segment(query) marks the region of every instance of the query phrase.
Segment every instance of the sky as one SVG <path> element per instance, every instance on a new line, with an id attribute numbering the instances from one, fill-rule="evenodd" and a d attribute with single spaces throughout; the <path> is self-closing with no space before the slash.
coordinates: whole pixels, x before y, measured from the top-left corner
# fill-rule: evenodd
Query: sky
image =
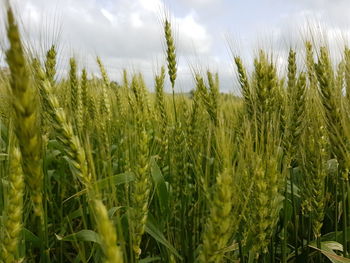
<path id="1" fill-rule="evenodd" d="M 343 43 L 347 43 L 350 33 L 350 1 L 346 0 L 163 0 L 11 0 L 11 4 L 20 19 L 24 38 L 34 53 L 41 57 L 53 43 L 57 46 L 59 51 L 58 72 L 62 75 L 66 74 L 69 57 L 75 56 L 81 67 L 86 67 L 92 75 L 100 75 L 95 60 L 97 55 L 101 58 L 112 80 L 120 81 L 123 68 L 131 72 L 142 72 L 151 90 L 154 76 L 165 63 L 165 43 L 163 35 L 162 21 L 166 15 L 172 22 L 177 50 L 178 74 L 176 85 L 176 91 L 190 91 L 193 87 L 193 73 L 211 71 L 219 73 L 222 91 L 238 93 L 233 55 L 240 55 L 249 69 L 252 64 L 253 58 L 259 48 L 263 48 L 273 52 L 275 60 L 280 72 L 285 71 L 286 55 L 290 47 L 302 50 L 303 39 L 311 29 L 321 34 L 329 46 L 341 51 Z M 0 37 L 0 64 L 7 46 L 5 39 Z M 4 35 L 5 21 L 2 9 L 0 16 L 0 35 Z M 0 0 L 3 7 L 5 0 Z"/>

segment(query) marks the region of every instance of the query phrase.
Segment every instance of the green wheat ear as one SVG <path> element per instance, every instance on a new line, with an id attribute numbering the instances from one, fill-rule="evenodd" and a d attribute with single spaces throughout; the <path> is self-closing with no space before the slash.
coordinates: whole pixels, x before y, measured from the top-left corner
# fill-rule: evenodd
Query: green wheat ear
<path id="1" fill-rule="evenodd" d="M 76 108 L 77 103 L 78 99 L 78 86 L 77 69 L 77 64 L 75 59 L 74 58 L 70 58 L 69 64 L 70 64 L 69 78 L 70 82 L 70 90 L 71 108 L 72 110 Z"/>
<path id="2" fill-rule="evenodd" d="M 3 214 L 4 216 L 4 234 L 3 238 L 0 234 L 1 239 L 0 244 L 0 262 L 9 263 L 16 262 L 15 259 L 17 258 L 18 250 L 18 245 L 20 241 L 22 228 L 23 199 L 24 190 L 23 173 L 21 166 L 21 155 L 20 150 L 16 147 L 12 146 L 10 150 L 10 163 L 8 180 L 9 186 L 7 198 L 8 202 Z"/>
<path id="3" fill-rule="evenodd" d="M 226 247 L 229 240 L 232 235 L 236 231 L 238 224 L 238 217 L 233 217 L 232 214 L 233 206 L 238 204 L 233 202 L 234 198 L 233 185 L 235 171 L 230 158 L 229 137 L 226 135 L 223 127 L 218 126 L 216 130 L 216 139 L 218 142 L 218 153 L 222 156 L 223 168 L 216 177 L 216 182 L 214 192 L 209 201 L 209 213 L 204 231 L 202 235 L 202 246 L 199 254 L 198 261 L 202 263 L 218 263 L 223 262 L 224 254 L 221 250 Z"/>
<path id="4" fill-rule="evenodd" d="M 99 233 L 101 237 L 102 245 L 103 250 L 106 258 L 105 263 L 123 263 L 123 257 L 122 252 L 119 246 L 117 246 L 117 240 L 116 231 L 114 226 L 109 218 L 107 209 L 101 201 L 97 199 L 92 200 L 92 205 L 95 215 L 97 227 Z"/>
<path id="5" fill-rule="evenodd" d="M 168 65 L 168 70 L 169 78 L 171 83 L 173 96 L 172 101 L 173 99 L 173 105 L 175 118 L 175 122 L 177 122 L 177 113 L 175 99 L 175 91 L 174 86 L 175 88 L 175 82 L 177 75 L 176 54 L 174 40 L 172 33 L 171 27 L 171 23 L 166 18 L 164 24 L 164 29 L 165 37 L 167 48 L 166 52 Z"/>
<path id="6" fill-rule="evenodd" d="M 144 128 L 140 127 L 138 132 L 139 138 L 138 150 L 139 154 L 139 158 L 135 174 L 136 180 L 132 197 L 134 210 L 132 211 L 133 227 L 133 248 L 135 256 L 138 260 L 142 252 L 140 246 L 141 240 L 144 233 L 147 219 L 148 215 L 148 205 L 149 197 L 151 189 L 150 181 L 149 168 L 149 152 L 148 145 L 149 137 L 147 133 Z"/>
<path id="7" fill-rule="evenodd" d="M 87 70 L 85 68 L 82 70 L 81 81 L 81 88 L 82 104 L 84 109 L 86 110 L 88 107 L 88 81 Z"/>
<path id="8" fill-rule="evenodd" d="M 7 35 L 10 43 L 10 47 L 6 53 L 6 60 L 10 69 L 10 83 L 12 94 L 12 103 L 15 116 L 15 129 L 23 159 L 23 168 L 25 176 L 25 181 L 31 193 L 31 197 L 33 201 L 35 214 L 41 218 L 43 217 L 42 196 L 43 175 L 42 172 L 42 140 L 39 122 L 40 118 L 40 113 L 37 106 L 38 96 L 37 91 L 33 85 L 20 36 L 19 30 L 17 25 L 11 7 L 7 12 L 8 25 L 7 26 Z"/>
<path id="9" fill-rule="evenodd" d="M 244 101 L 244 106 L 249 118 L 252 119 L 253 117 L 254 112 L 253 97 L 252 91 L 249 82 L 246 70 L 240 57 L 236 57 L 234 58 L 238 73 L 238 77 L 241 88 Z"/>
<path id="10" fill-rule="evenodd" d="M 56 58 L 57 54 L 55 45 L 51 45 L 53 46 L 48 50 L 46 54 L 46 58 L 45 65 L 46 75 L 52 86 L 56 85 L 55 84 L 56 66 Z"/>
<path id="11" fill-rule="evenodd" d="M 102 91 L 101 104 L 101 108 L 103 113 L 106 117 L 106 119 L 109 123 L 111 120 L 111 107 L 110 102 L 108 96 L 108 92 L 110 89 L 110 81 L 108 75 L 102 62 L 100 58 L 98 56 L 97 58 L 97 62 L 99 66 L 99 70 L 100 69 L 103 81 Z"/>
<path id="12" fill-rule="evenodd" d="M 170 22 L 166 19 L 165 21 L 164 28 L 165 36 L 167 47 L 167 53 L 168 71 L 169 77 L 173 88 L 174 88 L 175 82 L 177 76 L 177 72 L 176 57 L 174 40 L 172 34 L 171 26 Z"/>

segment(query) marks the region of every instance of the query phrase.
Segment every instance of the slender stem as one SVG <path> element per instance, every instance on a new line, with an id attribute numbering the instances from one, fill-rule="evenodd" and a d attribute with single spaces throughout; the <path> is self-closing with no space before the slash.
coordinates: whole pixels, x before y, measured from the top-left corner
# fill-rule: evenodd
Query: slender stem
<path id="1" fill-rule="evenodd" d="M 339 185 L 338 181 L 338 177 L 336 178 L 335 193 L 335 241 L 338 241 L 338 216 L 339 218 L 338 211 L 338 185 Z"/>
<path id="2" fill-rule="evenodd" d="M 322 257 L 320 249 L 321 249 L 321 240 L 319 235 L 316 237 L 317 247 L 319 249 L 317 253 L 318 255 L 318 262 L 321 262 Z"/>
<path id="3" fill-rule="evenodd" d="M 172 97 L 174 110 L 175 122 L 176 124 L 177 122 L 177 114 L 175 100 L 175 96 L 174 85 L 172 85 Z"/>
<path id="4" fill-rule="evenodd" d="M 45 233 L 44 224 L 45 226 L 43 214 L 40 216 L 36 216 L 35 221 L 38 228 L 38 235 L 40 239 L 40 256 L 37 258 L 40 258 L 40 262 L 48 262 L 46 250 L 45 246 L 46 244 Z"/>
<path id="5" fill-rule="evenodd" d="M 239 252 L 240 262 L 243 263 L 245 262 L 244 258 L 242 244 L 240 239 L 238 242 L 239 250 Z"/>
<path id="6" fill-rule="evenodd" d="M 298 225 L 296 211 L 296 207 L 294 195 L 294 181 L 293 168 L 290 168 L 290 172 L 291 190 L 291 198 L 293 210 L 294 231 L 295 247 L 295 252 L 296 260 L 298 260 L 299 253 L 298 252 Z"/>
<path id="7" fill-rule="evenodd" d="M 274 246 L 274 240 L 273 235 L 270 242 L 270 258 L 269 262 L 271 263 L 275 263 L 275 259 Z"/>
<path id="8" fill-rule="evenodd" d="M 48 211 L 47 206 L 47 197 L 46 199 L 47 193 L 47 189 L 45 186 L 43 189 L 43 201 L 44 209 L 43 213 L 44 213 L 43 219 L 43 223 L 45 243 L 45 247 L 48 248 L 49 248 L 49 241 L 48 236 L 49 238 L 48 229 L 48 225 L 47 218 L 48 220 L 47 211 Z M 47 175 L 44 172 L 44 179 L 45 185 L 48 185 L 50 183 Z M 47 258 L 46 259 L 48 263 L 51 262 L 50 258 L 50 254 L 48 249 L 46 249 Z"/>
<path id="9" fill-rule="evenodd" d="M 305 228 L 304 224 L 305 224 L 304 220 L 305 222 L 304 218 L 305 214 L 304 216 L 303 211 L 300 216 L 300 233 L 302 233 L 301 240 L 301 252 L 302 254 L 305 250 L 305 246 L 303 240 L 304 242 L 304 234 Z"/>
<path id="10" fill-rule="evenodd" d="M 312 226 L 312 217 L 310 213 L 308 225 L 308 230 L 307 245 L 307 262 L 310 262 L 310 258 L 309 257 L 310 253 L 310 249 L 309 245 L 311 240 Z"/>
<path id="11" fill-rule="evenodd" d="M 287 232 L 287 207 L 288 203 L 287 190 L 287 183 L 286 181 L 285 188 L 285 195 L 284 204 L 283 225 L 283 232 L 282 249 L 282 263 L 287 263 L 287 237 L 288 239 Z"/>
<path id="12" fill-rule="evenodd" d="M 348 257 L 347 244 L 347 215 L 346 196 L 346 182 L 344 178 L 342 180 L 342 197 L 343 215 L 343 238 L 342 242 L 343 244 L 343 255 L 344 257 Z"/>
<path id="13" fill-rule="evenodd" d="M 346 177 L 346 181 L 347 197 L 347 202 L 348 206 L 347 208 L 347 212 L 346 214 L 348 215 L 347 224 L 349 224 L 350 220 L 350 187 L 348 177 Z M 348 240 L 347 245 L 348 245 L 347 248 L 348 253 L 350 249 L 350 245 Z M 348 256 L 350 256 L 349 253 Z M 347 226 L 348 228 L 348 225 Z"/>

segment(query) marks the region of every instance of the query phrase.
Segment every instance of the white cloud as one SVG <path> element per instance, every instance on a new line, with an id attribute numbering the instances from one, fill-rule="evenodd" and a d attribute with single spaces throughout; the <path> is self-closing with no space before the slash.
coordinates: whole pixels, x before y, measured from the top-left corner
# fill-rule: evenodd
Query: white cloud
<path id="1" fill-rule="evenodd" d="M 145 10 L 155 13 L 159 12 L 163 6 L 163 3 L 159 0 L 139 0 L 141 5 Z"/>
<path id="2" fill-rule="evenodd" d="M 138 13 L 132 13 L 130 16 L 130 21 L 132 26 L 136 28 L 139 28 L 143 26 L 144 24 L 141 19 L 140 16 L 140 14 Z"/>
<path id="3" fill-rule="evenodd" d="M 114 24 L 116 21 L 116 17 L 114 15 L 104 8 L 101 8 L 101 13 L 108 19 L 111 24 Z"/>
<path id="4" fill-rule="evenodd" d="M 98 0 L 54 0 L 50 1 L 44 0 L 13 0 L 13 5 L 18 12 L 23 23 L 23 28 L 35 49 L 42 54 L 49 48 L 52 43 L 58 44 L 60 51 L 60 71 L 65 72 L 69 57 L 73 55 L 93 72 L 98 72 L 95 60 L 96 55 L 101 57 L 112 78 L 119 77 L 121 71 L 124 67 L 143 72 L 149 84 L 152 84 L 153 73 L 156 69 L 154 65 L 165 64 L 164 57 L 164 43 L 162 27 L 159 22 L 162 18 L 164 6 L 162 0 Z M 188 9 L 186 13 L 173 17 L 173 27 L 177 40 L 178 54 L 181 67 L 187 67 L 187 76 L 190 72 L 185 59 L 181 61 L 181 55 L 186 56 L 197 54 L 208 57 L 212 47 L 212 38 L 205 24 L 200 24 L 194 12 Z M 205 0 L 206 4 L 213 0 Z M 5 22 L 0 19 L 0 24 Z M 186 86 L 183 90 L 189 90 Z"/>
<path id="5" fill-rule="evenodd" d="M 180 18 L 176 21 L 179 27 L 179 31 L 182 42 L 182 46 L 185 50 L 189 50 L 192 48 L 199 53 L 209 53 L 212 44 L 212 40 L 210 35 L 204 26 L 198 23 L 195 19 L 194 14 L 190 14 L 182 18 Z"/>
<path id="6" fill-rule="evenodd" d="M 192 7 L 198 7 L 196 8 L 202 7 L 206 7 L 214 5 L 218 5 L 218 4 L 222 3 L 222 0 L 179 0 L 182 2 L 187 5 L 191 6 Z"/>

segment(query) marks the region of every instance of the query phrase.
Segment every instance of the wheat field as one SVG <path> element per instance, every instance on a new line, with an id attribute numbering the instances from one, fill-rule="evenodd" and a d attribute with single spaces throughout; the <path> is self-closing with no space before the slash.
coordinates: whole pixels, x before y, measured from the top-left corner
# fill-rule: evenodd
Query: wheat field
<path id="1" fill-rule="evenodd" d="M 69 61 L 69 74 L 60 79 L 56 76 L 58 53 L 54 44 L 43 58 L 35 57 L 27 50 L 11 8 L 7 8 L 7 36 L 9 46 L 5 55 L 7 66 L 0 74 L 0 262 L 82 262 L 135 263 L 161 262 L 208 263 L 231 262 L 251 263 L 258 262 L 350 262 L 350 49 L 344 46 L 340 62 L 335 65 L 326 45 L 317 45 L 312 41 L 305 40 L 304 52 L 289 51 L 287 68 L 280 74 L 271 53 L 260 50 L 255 57 L 252 70 L 247 69 L 241 57 L 235 56 L 232 61 L 237 73 L 231 77 L 239 81 L 241 96 L 220 93 L 220 75 L 211 71 L 194 73 L 194 91 L 190 96 L 176 92 L 178 68 L 172 22 L 164 18 L 163 30 L 166 60 L 154 78 L 154 87 L 147 87 L 142 73 L 124 71 L 122 83 L 111 81 L 101 58 L 95 58 L 102 77 L 94 77 L 72 57 Z M 173 92 L 166 93 L 163 86 L 168 78 Z"/>

